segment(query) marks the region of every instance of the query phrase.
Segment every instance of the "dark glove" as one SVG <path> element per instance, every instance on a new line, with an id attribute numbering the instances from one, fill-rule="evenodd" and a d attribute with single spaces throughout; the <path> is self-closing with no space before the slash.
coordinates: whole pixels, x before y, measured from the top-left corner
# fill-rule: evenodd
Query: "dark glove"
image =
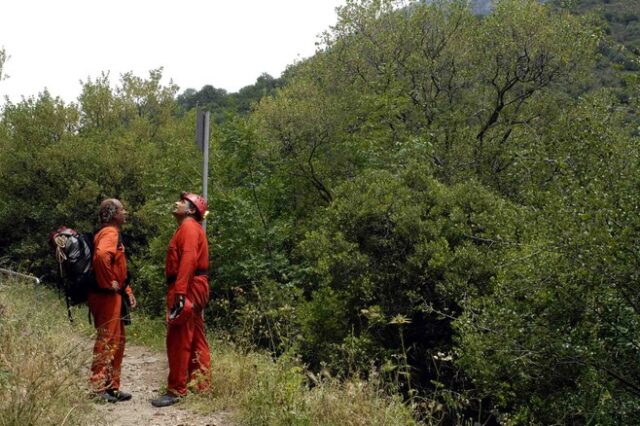
<path id="1" fill-rule="evenodd" d="M 169 319 L 172 320 L 179 316 L 183 309 L 185 304 L 185 295 L 181 295 L 179 294 L 175 296 L 173 307 L 172 305 L 170 312 Z"/>
<path id="2" fill-rule="evenodd" d="M 122 319 L 124 325 L 126 326 L 131 324 L 130 306 L 128 302 L 127 303 L 128 298 L 127 296 L 123 296 L 121 300 L 121 321 Z"/>

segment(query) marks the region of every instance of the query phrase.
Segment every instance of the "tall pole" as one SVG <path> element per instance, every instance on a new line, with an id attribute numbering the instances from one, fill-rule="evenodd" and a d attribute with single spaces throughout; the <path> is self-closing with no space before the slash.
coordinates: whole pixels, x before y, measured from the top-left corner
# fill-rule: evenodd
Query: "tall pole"
<path id="1" fill-rule="evenodd" d="M 209 128 L 210 112 L 207 111 L 205 114 L 204 130 L 203 163 L 203 173 L 202 182 L 203 198 L 208 201 L 208 174 L 209 152 Z M 206 233 L 206 218 L 204 218 L 202 226 Z"/>
<path id="2" fill-rule="evenodd" d="M 202 191 L 202 196 L 208 203 L 208 178 L 209 144 L 209 130 L 210 112 L 199 111 L 197 115 L 196 132 L 196 142 L 203 153 Z M 203 228 L 206 232 L 206 219 L 204 219 L 202 223 Z"/>

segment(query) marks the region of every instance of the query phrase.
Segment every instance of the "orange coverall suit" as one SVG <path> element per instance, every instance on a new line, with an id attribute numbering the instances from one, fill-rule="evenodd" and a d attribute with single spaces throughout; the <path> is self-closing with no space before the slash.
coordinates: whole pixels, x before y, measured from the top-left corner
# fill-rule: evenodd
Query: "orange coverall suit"
<path id="1" fill-rule="evenodd" d="M 95 277 L 99 290 L 88 292 L 88 303 L 90 311 L 94 318 L 97 334 L 94 350 L 91 381 L 95 391 L 100 392 L 111 389 L 119 391 L 121 368 L 125 345 L 125 333 L 124 326 L 121 316 L 122 299 L 121 290 L 124 286 L 127 274 L 127 267 L 124 246 L 119 241 L 119 231 L 117 227 L 108 225 L 102 228 L 94 237 L 94 244 L 93 265 Z M 113 290 L 111 282 L 116 280 L 119 285 L 118 291 Z M 130 294 L 131 289 L 127 287 L 125 291 Z"/>
<path id="2" fill-rule="evenodd" d="M 187 382 L 192 381 L 201 392 L 210 386 L 208 378 L 211 365 L 209 346 L 206 340 L 202 312 L 209 299 L 209 289 L 207 273 L 208 265 L 208 243 L 202 226 L 191 217 L 186 217 L 178 227 L 169 244 L 165 264 L 165 274 L 168 286 L 167 299 L 167 313 L 174 304 L 176 295 L 184 295 L 195 306 L 192 315 L 182 324 L 168 324 L 166 341 L 169 366 L 168 391 L 176 396 L 184 396 L 187 392 Z"/>

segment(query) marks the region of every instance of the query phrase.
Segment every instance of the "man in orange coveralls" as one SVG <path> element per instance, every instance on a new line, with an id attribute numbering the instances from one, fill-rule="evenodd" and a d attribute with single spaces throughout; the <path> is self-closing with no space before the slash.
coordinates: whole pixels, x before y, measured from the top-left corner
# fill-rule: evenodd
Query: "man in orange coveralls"
<path id="1" fill-rule="evenodd" d="M 204 231 L 200 223 L 207 214 L 207 201 L 197 194 L 183 192 L 179 201 L 175 203 L 172 213 L 179 225 L 169 244 L 165 264 L 165 274 L 168 286 L 167 298 L 168 324 L 166 341 L 169 366 L 167 393 L 152 401 L 152 406 L 165 407 L 178 402 L 179 398 L 186 395 L 188 382 L 199 391 L 206 390 L 210 384 L 210 353 L 204 330 L 204 322 L 202 312 L 209 300 L 208 269 L 208 242 Z"/>
<path id="2" fill-rule="evenodd" d="M 123 296 L 127 297 L 129 304 L 133 309 L 137 304 L 131 289 L 127 284 L 127 266 L 124 246 L 120 238 L 120 228 L 126 222 L 127 213 L 120 201 L 116 199 L 106 199 L 100 204 L 99 213 L 101 228 L 94 236 L 94 244 L 93 265 L 97 288 L 90 290 L 88 296 L 89 309 L 94 318 L 97 334 L 94 350 L 94 356 L 91 368 L 92 375 L 90 379 L 95 397 L 108 402 L 117 402 L 131 399 L 131 394 L 120 390 L 120 380 L 121 366 L 126 342 L 122 310 Z"/>

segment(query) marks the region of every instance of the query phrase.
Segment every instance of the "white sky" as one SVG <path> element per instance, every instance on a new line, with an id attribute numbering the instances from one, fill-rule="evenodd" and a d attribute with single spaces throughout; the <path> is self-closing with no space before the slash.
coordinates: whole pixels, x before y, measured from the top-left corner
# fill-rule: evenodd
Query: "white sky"
<path id="1" fill-rule="evenodd" d="M 277 78 L 288 65 L 315 52 L 317 35 L 336 23 L 335 7 L 344 5 L 344 0 L 110 0 L 1 0 L 0 5 L 0 45 L 10 57 L 3 70 L 10 77 L 0 82 L 0 99 L 8 96 L 13 103 L 42 91 L 46 87 L 53 96 L 59 96 L 68 102 L 76 100 L 81 90 L 80 80 L 94 79 L 109 70 L 111 83 L 117 83 L 121 74 L 130 71 L 146 79 L 149 70 L 163 67 L 163 84 L 170 80 L 180 87 L 180 93 L 187 88 L 199 89 L 206 84 L 232 92 L 253 83 L 263 71 Z"/>

